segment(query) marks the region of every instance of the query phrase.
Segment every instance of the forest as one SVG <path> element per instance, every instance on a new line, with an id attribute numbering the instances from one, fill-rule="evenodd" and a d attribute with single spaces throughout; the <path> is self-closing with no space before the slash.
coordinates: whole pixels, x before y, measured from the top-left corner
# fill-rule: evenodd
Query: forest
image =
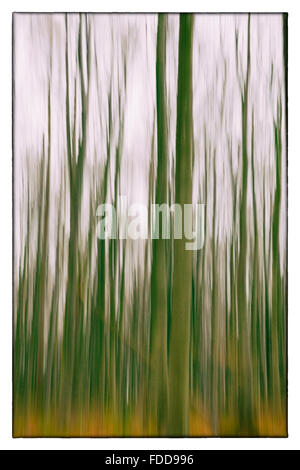
<path id="1" fill-rule="evenodd" d="M 13 437 L 198 436 L 286 436 L 287 378 L 287 75 L 287 14 L 161 14 L 13 14 L 13 197 L 14 201 L 13 402 Z M 201 250 L 186 250 L 187 239 L 175 237 L 171 226 L 170 237 L 151 237 L 154 222 L 149 219 L 147 239 L 97 237 L 97 207 L 108 202 L 117 209 L 124 195 L 131 204 L 203 205 L 204 226 Z"/>

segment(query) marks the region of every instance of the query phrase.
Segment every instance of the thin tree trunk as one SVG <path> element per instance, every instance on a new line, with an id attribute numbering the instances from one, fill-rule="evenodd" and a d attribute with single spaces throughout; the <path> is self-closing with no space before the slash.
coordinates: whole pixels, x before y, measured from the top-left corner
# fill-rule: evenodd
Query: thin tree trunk
<path id="1" fill-rule="evenodd" d="M 253 415 L 252 399 L 253 395 L 252 390 L 251 371 L 248 309 L 247 290 L 246 286 L 247 280 L 247 250 L 248 240 L 247 217 L 247 197 L 248 175 L 248 151 L 247 146 L 248 142 L 247 138 L 248 120 L 248 91 L 250 67 L 250 14 L 248 20 L 247 54 L 246 77 L 242 92 L 242 180 L 240 210 L 240 240 L 238 266 L 238 291 L 237 295 L 238 313 L 238 359 L 239 381 L 238 406 L 239 406 L 239 434 L 244 435 L 253 434 L 255 417 Z"/>

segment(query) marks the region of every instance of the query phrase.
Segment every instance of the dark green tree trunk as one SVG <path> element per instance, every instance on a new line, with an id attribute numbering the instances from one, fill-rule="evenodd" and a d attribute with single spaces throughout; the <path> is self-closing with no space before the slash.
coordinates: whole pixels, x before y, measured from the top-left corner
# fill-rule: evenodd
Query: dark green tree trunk
<path id="1" fill-rule="evenodd" d="M 159 222 L 159 239 L 153 239 L 152 246 L 151 298 L 151 321 L 150 344 L 150 388 L 151 394 L 150 398 L 154 416 L 158 426 L 158 433 L 163 432 L 163 426 L 166 421 L 167 406 L 168 384 L 167 376 L 168 372 L 167 367 L 167 275 L 166 240 L 162 238 L 162 219 Z M 168 148 L 167 115 L 166 76 L 166 40 L 167 18 L 166 14 L 159 14 L 158 21 L 156 59 L 156 91 L 157 113 L 157 169 L 155 199 L 157 205 L 167 203 L 168 177 Z"/>
<path id="2" fill-rule="evenodd" d="M 182 239 L 174 239 L 174 261 L 173 284 L 170 342 L 170 357 L 169 361 L 170 381 L 170 397 L 168 425 L 168 433 L 174 436 L 187 435 L 189 431 L 189 360 L 190 338 L 191 291 L 192 279 L 192 252 L 185 249 L 185 240 L 183 236 Z M 193 115 L 192 71 L 193 43 L 193 14 L 180 14 L 179 48 L 177 109 L 176 152 L 175 203 L 180 204 L 183 210 L 183 204 L 192 204 L 192 155 Z"/>

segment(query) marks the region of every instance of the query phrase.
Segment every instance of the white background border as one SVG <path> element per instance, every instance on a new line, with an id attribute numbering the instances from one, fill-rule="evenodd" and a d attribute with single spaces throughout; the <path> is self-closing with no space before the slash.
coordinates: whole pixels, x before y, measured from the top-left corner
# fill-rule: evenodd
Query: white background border
<path id="1" fill-rule="evenodd" d="M 143 8 L 140 1 L 109 1 L 105 9 L 103 2 L 87 0 L 83 1 L 46 0 L 42 1 L 20 1 L 2 2 L 0 16 L 1 79 L 0 96 L 1 139 L 0 154 L 0 219 L 1 223 L 0 256 L 0 298 L 1 302 L 0 317 L 0 449 L 71 449 L 103 449 L 107 450 L 130 449 L 214 449 L 275 449 L 300 449 L 300 354 L 299 269 L 300 213 L 299 209 L 300 191 L 299 171 L 300 167 L 300 147 L 299 142 L 300 124 L 299 120 L 300 60 L 299 48 L 300 44 L 300 8 L 297 2 L 289 0 L 268 2 L 263 0 L 247 2 L 233 1 L 212 1 L 203 3 L 205 9 L 201 10 L 201 1 L 143 1 Z M 289 439 L 256 439 L 219 439 L 167 439 L 140 438 L 126 439 L 12 439 L 12 267 L 12 134 L 11 103 L 12 78 L 11 73 L 12 53 L 12 11 L 58 11 L 100 11 L 99 6 L 103 12 L 118 11 L 146 12 L 159 11 L 177 12 L 181 11 L 206 12 L 288 12 L 289 44 L 288 58 L 289 64 L 289 136 L 288 141 L 289 207 L 289 225 L 288 229 L 289 255 L 288 263 L 289 277 L 288 327 L 289 401 Z"/>

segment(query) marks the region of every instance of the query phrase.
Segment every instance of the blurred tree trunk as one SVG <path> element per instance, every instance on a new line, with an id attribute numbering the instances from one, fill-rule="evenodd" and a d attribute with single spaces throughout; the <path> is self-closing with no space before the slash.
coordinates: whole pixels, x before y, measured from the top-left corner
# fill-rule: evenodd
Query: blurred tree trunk
<path id="1" fill-rule="evenodd" d="M 166 240 L 162 238 L 162 220 L 158 220 L 159 226 L 159 239 L 153 239 L 152 246 L 151 300 L 150 367 L 150 386 L 151 394 L 150 398 L 158 428 L 159 435 L 166 420 L 168 387 L 167 380 L 167 277 Z M 155 202 L 158 205 L 167 203 L 168 177 L 168 148 L 167 115 L 166 76 L 166 39 L 167 17 L 165 14 L 159 14 L 158 20 L 157 39 L 156 62 L 156 90 L 157 112 L 157 174 L 156 179 Z"/>
<path id="2" fill-rule="evenodd" d="M 74 361 L 76 352 L 76 348 L 80 339 L 80 332 L 82 320 L 82 312 L 80 306 L 80 299 L 78 285 L 80 267 L 79 266 L 79 232 L 82 192 L 84 163 L 86 158 L 87 140 L 87 129 L 89 94 L 90 65 L 91 61 L 90 32 L 90 28 L 87 23 L 87 18 L 85 18 L 86 42 L 86 50 L 84 51 L 82 45 L 83 25 L 82 14 L 80 14 L 78 37 L 78 62 L 80 83 L 81 103 L 81 114 L 80 118 L 81 128 L 81 137 L 78 137 L 78 152 L 76 152 L 75 138 L 76 130 L 76 112 L 73 125 L 73 146 L 71 143 L 71 133 L 69 85 L 68 33 L 68 24 L 67 15 L 65 20 L 66 33 L 65 56 L 66 78 L 66 121 L 67 143 L 67 153 L 69 169 L 70 204 L 70 231 L 68 251 L 68 273 L 66 290 L 65 313 L 63 340 L 63 353 L 65 372 L 64 395 L 63 406 L 67 408 L 66 417 L 70 417 L 72 401 L 75 395 L 73 387 L 73 381 L 75 377 L 77 366 Z M 87 76 L 86 87 L 84 77 L 84 68 L 86 64 Z M 76 86 L 74 100 L 76 101 Z"/>
<path id="3" fill-rule="evenodd" d="M 242 88 L 241 98 L 242 104 L 242 179 L 241 190 L 240 213 L 240 233 L 239 231 L 240 242 L 237 273 L 238 285 L 237 299 L 238 311 L 238 359 L 239 381 L 238 401 L 239 413 L 239 434 L 244 435 L 254 434 L 254 426 L 255 418 L 253 414 L 253 392 L 252 387 L 249 324 L 247 292 L 247 252 L 248 238 L 247 215 L 247 197 L 248 175 L 248 151 L 247 147 L 248 143 L 247 135 L 248 125 L 248 95 L 250 68 L 250 14 L 248 20 L 247 54 L 246 75 Z"/>
<path id="4" fill-rule="evenodd" d="M 216 224 L 217 200 L 216 164 L 216 152 L 214 149 L 213 168 L 213 203 L 212 226 L 212 235 L 211 246 L 212 264 L 211 311 L 211 361 L 210 378 L 211 384 L 210 388 L 211 398 L 211 412 L 212 430 L 215 435 L 218 433 L 219 405 L 220 382 L 219 378 L 220 360 L 219 362 L 220 352 L 220 324 L 219 303 L 220 305 L 219 292 L 220 286 L 219 286 L 218 263 L 217 229 Z"/>
<path id="5" fill-rule="evenodd" d="M 281 331 L 283 326 L 282 319 L 283 315 L 282 302 L 282 289 L 281 280 L 280 257 L 280 239 L 279 235 L 280 223 L 281 191 L 282 141 L 281 143 L 282 113 L 282 109 L 281 100 L 279 99 L 277 107 L 277 112 L 276 121 L 274 122 L 275 154 L 276 181 L 273 207 L 272 234 L 272 310 L 271 314 L 272 328 L 272 350 L 272 403 L 275 409 L 281 411 L 280 370 L 280 362 L 281 351 L 280 342 Z"/>
<path id="6" fill-rule="evenodd" d="M 170 397 L 168 425 L 169 434 L 174 436 L 187 435 L 189 431 L 189 358 L 190 336 L 191 289 L 192 281 L 192 252 L 185 250 L 185 240 L 183 236 L 181 239 L 174 239 L 174 262 L 172 308 L 170 332 L 170 357 L 169 361 L 170 373 Z M 193 115 L 192 83 L 193 31 L 193 14 L 180 14 L 178 78 L 177 109 L 176 152 L 175 203 L 180 204 L 183 210 L 185 204 L 192 204 L 192 155 Z"/>

